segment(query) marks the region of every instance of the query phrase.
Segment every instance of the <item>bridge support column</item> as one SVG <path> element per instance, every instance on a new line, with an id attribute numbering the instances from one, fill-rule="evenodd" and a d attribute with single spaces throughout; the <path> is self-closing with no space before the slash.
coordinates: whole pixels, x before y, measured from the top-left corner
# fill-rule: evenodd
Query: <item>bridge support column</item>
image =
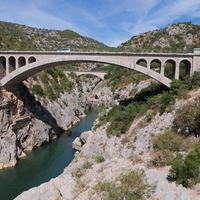
<path id="1" fill-rule="evenodd" d="M 161 71 L 160 73 L 163 77 L 164 75 L 164 64 L 161 64 Z"/>
<path id="2" fill-rule="evenodd" d="M 180 68 L 179 65 L 176 65 L 175 68 L 175 73 L 174 78 L 178 80 L 179 80 L 179 72 Z"/>
<path id="3" fill-rule="evenodd" d="M 6 62 L 6 77 L 9 73 L 9 59 L 7 57 Z"/>
<path id="4" fill-rule="evenodd" d="M 16 61 L 16 70 L 19 69 L 19 61 L 20 60 Z"/>
<path id="5" fill-rule="evenodd" d="M 147 67 L 147 69 L 150 69 L 150 64 L 148 62 Z"/>
<path id="6" fill-rule="evenodd" d="M 189 70 L 190 68 L 189 75 L 192 76 L 194 72 L 193 70 L 193 66 L 191 64 L 190 66 Z"/>

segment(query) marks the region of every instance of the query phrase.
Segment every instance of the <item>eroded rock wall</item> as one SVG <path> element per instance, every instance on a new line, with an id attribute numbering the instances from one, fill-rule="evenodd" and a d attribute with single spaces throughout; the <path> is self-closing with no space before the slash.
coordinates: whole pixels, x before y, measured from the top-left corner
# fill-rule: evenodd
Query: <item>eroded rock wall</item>
<path id="1" fill-rule="evenodd" d="M 59 133 L 55 130 L 56 125 L 54 125 L 54 132 L 51 126 L 36 118 L 25 106 L 22 100 L 19 99 L 17 87 L 13 87 L 11 91 L 4 89 L 0 89 L 0 169 L 15 165 L 17 161 L 20 156 L 24 156 L 26 150 L 31 150 L 35 147 L 40 145 L 45 142 L 49 141 L 51 137 L 55 136 Z"/>

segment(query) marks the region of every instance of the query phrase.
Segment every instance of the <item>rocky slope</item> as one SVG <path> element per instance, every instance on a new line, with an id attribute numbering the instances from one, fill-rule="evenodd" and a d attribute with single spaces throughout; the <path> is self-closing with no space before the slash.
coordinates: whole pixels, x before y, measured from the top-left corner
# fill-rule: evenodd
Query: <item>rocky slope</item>
<path id="1" fill-rule="evenodd" d="M 120 137 L 108 137 L 106 133 L 106 126 L 102 126 L 95 131 L 94 130 L 82 133 L 80 139 L 86 142 L 81 148 L 81 152 L 76 152 L 75 157 L 71 164 L 65 168 L 64 172 L 59 177 L 50 180 L 50 181 L 23 193 L 16 198 L 16 200 L 35 199 L 63 199 L 67 200 L 76 199 L 97 199 L 99 200 L 104 199 L 104 193 L 99 193 L 93 188 L 101 181 L 107 181 L 116 182 L 117 178 L 122 172 L 126 172 L 130 169 L 143 169 L 146 175 L 147 182 L 155 186 L 150 192 L 152 194 L 144 199 L 162 199 L 169 200 L 173 199 L 180 200 L 200 200 L 200 187 L 198 183 L 193 189 L 187 189 L 179 185 L 172 183 L 167 180 L 168 171 L 170 166 L 157 168 L 149 166 L 151 158 L 151 151 L 152 147 L 151 140 L 152 135 L 156 135 L 159 134 L 173 125 L 174 115 L 174 111 L 162 114 L 161 117 L 158 113 L 152 120 L 151 123 L 141 126 L 141 122 L 143 122 L 144 116 L 134 121 L 128 132 Z M 177 108 L 187 100 L 178 100 L 173 108 Z M 100 156 L 104 157 L 100 163 L 97 158 Z M 194 95 L 200 94 L 200 90 L 197 90 Z"/>
<path id="2" fill-rule="evenodd" d="M 92 51 L 96 50 L 101 51 L 109 51 L 114 49 L 103 44 L 91 38 L 86 37 L 82 36 L 75 32 L 71 30 L 65 30 L 61 31 L 57 30 L 52 30 L 35 28 L 13 23 L 5 22 L 0 22 L 0 50 L 40 50 L 53 51 L 68 47 L 73 51 Z"/>
<path id="3" fill-rule="evenodd" d="M 170 25 L 167 27 L 163 29 L 155 30 L 139 34 L 139 35 L 133 37 L 127 41 L 121 44 L 118 48 L 119 48 L 123 51 L 146 52 L 175 52 L 179 53 L 184 52 L 188 52 L 192 53 L 193 52 L 193 48 L 197 48 L 200 47 L 200 27 L 199 25 L 195 25 L 189 22 L 187 23 L 179 23 Z M 185 49 L 184 51 L 184 47 L 186 47 Z"/>

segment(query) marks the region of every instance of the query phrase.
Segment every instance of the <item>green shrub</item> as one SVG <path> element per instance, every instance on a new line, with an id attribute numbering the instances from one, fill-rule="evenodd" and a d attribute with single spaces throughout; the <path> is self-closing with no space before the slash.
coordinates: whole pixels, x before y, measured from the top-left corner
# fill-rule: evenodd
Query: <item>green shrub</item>
<path id="1" fill-rule="evenodd" d="M 104 157 L 100 154 L 98 154 L 95 159 L 96 159 L 97 164 L 98 163 L 101 163 L 105 161 Z"/>
<path id="2" fill-rule="evenodd" d="M 43 90 L 41 86 L 42 85 L 37 84 L 33 85 L 33 89 L 32 87 L 33 92 L 37 94 L 38 95 L 43 95 L 44 93 L 43 94 Z"/>
<path id="3" fill-rule="evenodd" d="M 87 161 L 83 164 L 83 169 L 91 169 L 93 164 L 91 162 Z"/>
<path id="4" fill-rule="evenodd" d="M 179 184 L 181 184 L 185 187 L 191 187 L 198 182 L 199 182 L 200 176 L 199 172 L 200 166 L 200 142 L 198 142 L 193 150 L 191 150 L 185 158 L 182 155 L 178 154 L 177 155 L 174 159 L 170 170 L 170 175 L 174 181 L 175 181 Z"/>
<path id="5" fill-rule="evenodd" d="M 106 181 L 104 182 L 99 182 L 94 188 L 98 193 L 103 194 L 104 199 L 113 200 L 125 200 L 123 199 L 130 200 L 141 200 L 146 199 L 150 197 L 152 192 L 151 190 L 154 190 L 153 186 L 148 184 L 146 181 L 146 177 L 144 171 L 140 170 L 131 170 L 127 172 L 129 173 L 124 173 L 119 176 L 115 182 L 119 181 L 117 182 L 121 183 L 117 185 L 116 183 Z"/>
<path id="6" fill-rule="evenodd" d="M 200 124 L 199 120 L 200 116 L 200 96 L 197 96 L 194 101 L 184 105 L 180 108 L 176 110 L 175 123 L 176 121 L 176 129 L 182 130 L 181 133 L 186 134 L 187 134 L 186 136 L 190 134 L 198 134 L 200 130 Z M 183 132 L 187 129 L 189 130 L 189 133 L 187 133 Z"/>
<path id="7" fill-rule="evenodd" d="M 193 148 L 195 144 L 194 144 L 193 140 L 189 138 L 185 138 L 184 136 L 177 134 L 171 130 L 167 130 L 162 134 L 157 135 L 152 138 L 152 141 L 154 152 L 152 156 L 153 157 L 151 162 L 152 162 L 153 165 L 158 167 L 163 166 L 169 165 L 171 164 L 175 154 L 176 153 L 183 151 L 187 152 L 188 151 L 192 148 Z"/>

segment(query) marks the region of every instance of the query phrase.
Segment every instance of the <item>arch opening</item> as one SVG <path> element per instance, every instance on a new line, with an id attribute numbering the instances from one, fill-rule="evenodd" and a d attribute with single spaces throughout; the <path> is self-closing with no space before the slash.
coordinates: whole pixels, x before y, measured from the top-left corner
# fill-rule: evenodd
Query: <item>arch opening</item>
<path id="1" fill-rule="evenodd" d="M 190 76 L 191 70 L 191 63 L 187 60 L 183 60 L 180 62 L 179 71 L 179 79 L 183 80 L 185 77 Z"/>
<path id="2" fill-rule="evenodd" d="M 147 61 L 144 59 L 140 59 L 138 60 L 137 60 L 136 64 L 140 65 L 147 68 Z"/>
<path id="3" fill-rule="evenodd" d="M 158 73 L 162 72 L 161 71 L 161 61 L 157 59 L 155 59 L 151 61 L 150 65 L 150 69 Z"/>
<path id="4" fill-rule="evenodd" d="M 29 64 L 35 62 L 36 62 L 36 58 L 32 56 L 28 58 L 28 62 Z"/>
<path id="5" fill-rule="evenodd" d="M 176 63 L 174 60 L 170 59 L 166 61 L 164 67 L 164 76 L 165 76 L 170 79 L 176 78 L 175 77 Z"/>
<path id="6" fill-rule="evenodd" d="M 19 56 L 18 63 L 19 68 L 25 66 L 26 64 L 26 59 L 25 58 L 21 56 L 20 58 Z"/>
<path id="7" fill-rule="evenodd" d="M 1 56 L 0 59 L 0 79 L 4 78 L 6 75 L 6 58 L 3 56 Z"/>
<path id="8" fill-rule="evenodd" d="M 15 57 L 11 56 L 11 58 L 10 56 L 8 60 L 9 64 L 9 73 L 10 73 L 16 70 L 16 61 Z"/>

